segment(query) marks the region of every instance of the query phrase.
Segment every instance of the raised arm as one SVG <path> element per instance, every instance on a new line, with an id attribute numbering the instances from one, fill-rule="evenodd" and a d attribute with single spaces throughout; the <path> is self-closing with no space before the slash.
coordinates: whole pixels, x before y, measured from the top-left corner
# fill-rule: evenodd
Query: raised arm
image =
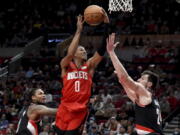
<path id="1" fill-rule="evenodd" d="M 122 64 L 119 60 L 114 51 L 118 43 L 114 43 L 115 37 L 115 33 L 112 33 L 107 40 L 107 50 L 112 62 L 117 74 L 119 81 L 122 85 L 126 92 L 129 98 L 134 101 L 136 100 L 140 100 L 143 98 L 139 99 L 136 99 L 140 96 L 144 98 L 148 98 L 147 102 L 140 102 L 144 104 L 148 104 L 150 100 L 149 101 L 150 95 L 148 91 L 147 93 L 147 91 L 143 85 L 135 81 L 130 77 Z"/>
<path id="2" fill-rule="evenodd" d="M 114 51 L 114 50 L 116 47 L 118 43 L 118 42 L 114 44 L 115 37 L 115 33 L 114 33 L 112 34 L 111 34 L 107 40 L 107 50 L 111 60 L 112 60 L 113 65 L 116 71 L 116 73 L 121 84 L 128 88 L 138 89 L 137 88 L 138 86 L 135 81 L 133 81 L 131 77 L 130 77 L 122 64 L 119 60 L 117 56 Z"/>
<path id="3" fill-rule="evenodd" d="M 83 26 L 83 20 L 81 15 L 80 14 L 77 18 L 77 29 L 75 34 L 69 47 L 67 53 L 67 55 L 62 59 L 60 64 L 62 69 L 66 67 L 72 59 L 74 56 L 79 43 L 79 41 L 81 34 Z"/>
<path id="4" fill-rule="evenodd" d="M 105 55 L 106 47 L 106 37 L 107 39 L 109 32 L 108 34 L 109 24 L 109 18 L 107 14 L 103 8 L 102 7 L 102 11 L 104 15 L 104 23 L 105 27 L 104 25 L 104 30 L 102 42 L 101 44 L 98 48 L 98 49 L 93 56 L 94 57 L 91 57 L 88 61 L 88 62 L 90 69 L 94 69 L 100 62 L 102 60 L 104 53 Z"/>

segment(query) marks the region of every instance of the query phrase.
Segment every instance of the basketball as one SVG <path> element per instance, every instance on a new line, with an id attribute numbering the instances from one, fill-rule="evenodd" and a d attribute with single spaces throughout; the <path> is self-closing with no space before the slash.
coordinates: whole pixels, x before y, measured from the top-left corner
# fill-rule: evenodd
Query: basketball
<path id="1" fill-rule="evenodd" d="M 84 19 L 87 24 L 94 26 L 99 25 L 104 19 L 104 15 L 102 9 L 103 8 L 97 5 L 91 5 L 87 7 L 84 11 Z"/>

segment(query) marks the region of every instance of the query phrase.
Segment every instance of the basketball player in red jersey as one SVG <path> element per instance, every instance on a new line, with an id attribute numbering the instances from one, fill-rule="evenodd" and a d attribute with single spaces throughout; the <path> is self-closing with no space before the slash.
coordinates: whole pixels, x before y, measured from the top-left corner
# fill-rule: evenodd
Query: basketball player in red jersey
<path id="1" fill-rule="evenodd" d="M 116 71 L 119 81 L 122 85 L 127 95 L 135 104 L 135 112 L 136 126 L 136 130 L 139 135 L 147 135 L 145 134 L 151 135 L 155 134 L 157 135 L 161 135 L 162 133 L 161 115 L 160 108 L 158 101 L 156 99 L 153 94 L 153 90 L 154 90 L 156 85 L 158 82 L 158 76 L 154 73 L 150 71 L 144 71 L 141 76 L 137 81 L 134 81 L 128 74 L 116 55 L 114 51 L 118 43 L 118 42 L 114 44 L 115 37 L 115 33 L 111 34 L 107 40 L 107 51 L 112 61 L 114 67 Z"/>
<path id="2" fill-rule="evenodd" d="M 56 117 L 55 125 L 55 129 L 58 134 L 59 135 L 79 135 L 83 134 L 80 132 L 82 132 L 81 128 L 88 114 L 88 109 L 87 105 L 91 94 L 92 78 L 96 67 L 102 59 L 104 54 L 106 50 L 106 38 L 108 35 L 108 33 L 103 35 L 105 36 L 103 37 L 104 41 L 97 51 L 95 53 L 91 58 L 87 60 L 87 53 L 84 47 L 83 46 L 79 46 L 79 41 L 80 37 L 83 27 L 83 23 L 82 16 L 78 16 L 77 25 L 77 29 L 72 41 L 68 49 L 67 55 L 62 59 L 60 64 L 62 69 L 61 76 L 63 80 L 63 85 L 61 103 L 58 109 L 58 111 Z M 106 29 L 107 29 L 109 21 L 109 19 L 105 11 L 102 8 L 104 15 L 105 30 Z"/>

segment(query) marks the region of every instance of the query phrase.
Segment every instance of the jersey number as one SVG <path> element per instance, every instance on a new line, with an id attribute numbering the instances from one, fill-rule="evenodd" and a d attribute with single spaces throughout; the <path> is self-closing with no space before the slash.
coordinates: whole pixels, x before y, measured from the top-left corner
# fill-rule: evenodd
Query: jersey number
<path id="1" fill-rule="evenodd" d="M 160 125 L 162 120 L 161 115 L 161 113 L 159 109 L 157 107 L 156 112 L 158 116 L 157 119 L 157 124 Z"/>
<path id="2" fill-rule="evenodd" d="M 80 81 L 75 81 L 75 92 L 80 92 Z"/>

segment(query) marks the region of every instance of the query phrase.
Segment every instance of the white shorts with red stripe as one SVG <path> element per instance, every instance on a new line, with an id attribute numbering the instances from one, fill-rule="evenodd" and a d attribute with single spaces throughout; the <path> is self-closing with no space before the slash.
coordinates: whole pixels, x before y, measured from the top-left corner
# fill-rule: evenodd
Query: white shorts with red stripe
<path id="1" fill-rule="evenodd" d="M 38 135 L 38 130 L 37 126 L 35 122 L 31 120 L 29 120 L 28 123 L 27 128 L 32 134 L 33 135 Z"/>
<path id="2" fill-rule="evenodd" d="M 141 130 L 136 128 L 136 131 L 138 135 L 145 135 L 150 133 L 152 133 L 147 131 Z"/>
<path id="3" fill-rule="evenodd" d="M 136 124 L 135 127 L 137 128 L 135 128 L 138 134 L 139 135 L 144 135 L 155 132 L 154 130 L 140 125 Z"/>

